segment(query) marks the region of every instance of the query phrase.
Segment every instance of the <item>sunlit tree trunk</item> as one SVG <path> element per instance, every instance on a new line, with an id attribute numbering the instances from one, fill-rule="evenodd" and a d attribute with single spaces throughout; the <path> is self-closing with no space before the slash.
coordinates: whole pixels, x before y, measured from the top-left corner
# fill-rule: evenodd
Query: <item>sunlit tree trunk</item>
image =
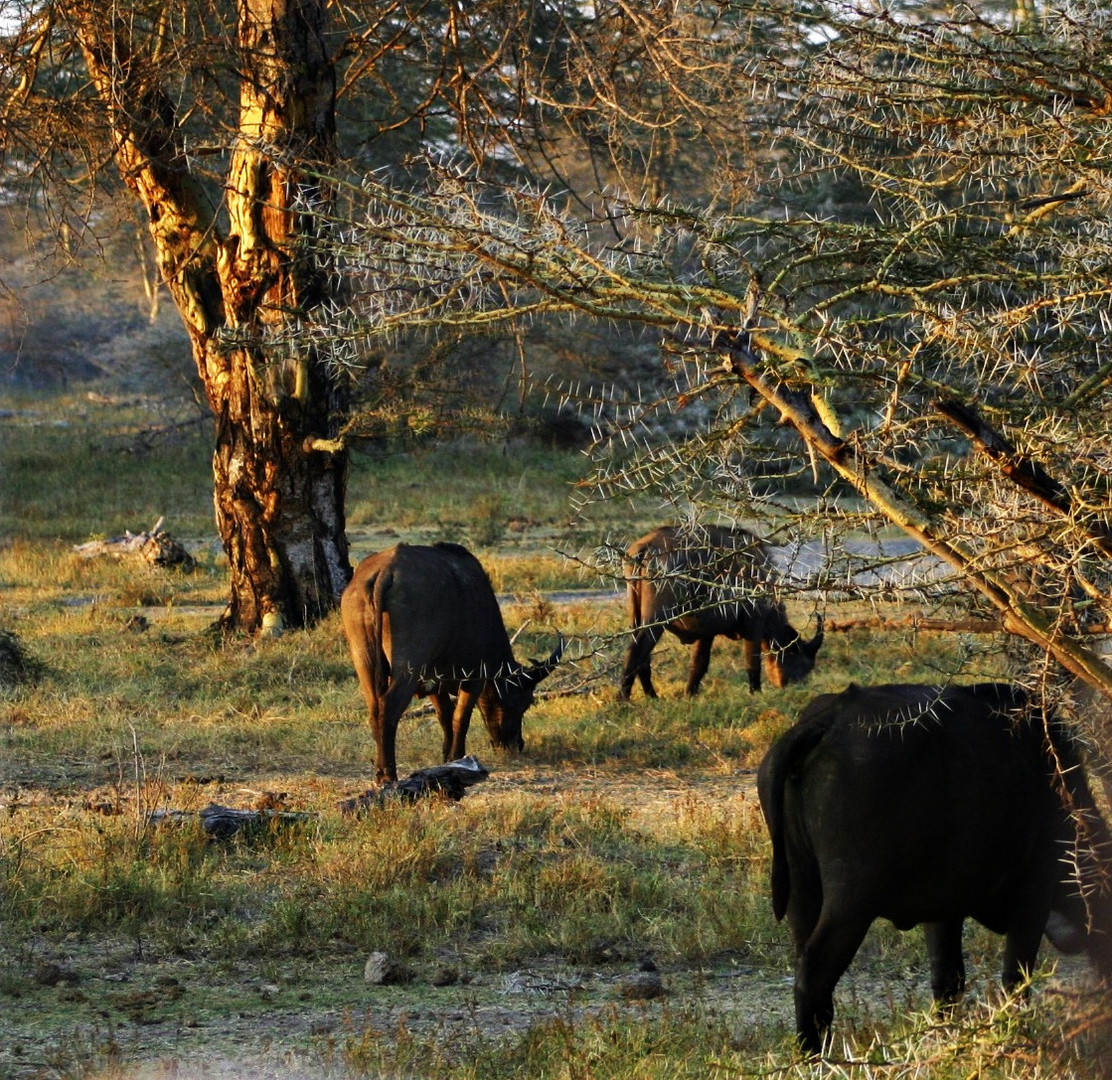
<path id="1" fill-rule="evenodd" d="M 130 62 L 128 28 L 98 3 L 82 7 L 75 17 L 81 45 L 95 85 L 107 107 L 120 173 L 145 208 L 161 274 L 190 334 L 193 354 L 215 420 L 214 497 L 217 525 L 230 563 L 231 597 L 222 622 L 230 629 L 309 625 L 333 608 L 350 574 L 344 508 L 347 455 L 335 438 L 348 404 L 345 384 L 310 349 L 284 350 L 285 331 L 308 316 L 332 295 L 333 283 L 310 243 L 317 216 L 306 211 L 327 204 L 328 194 L 314 177 L 334 156 L 335 72 L 324 42 L 324 4 L 318 0 L 238 0 L 238 40 L 243 64 L 239 124 L 226 186 L 226 230 L 194 180 L 175 122 L 174 107 L 150 63 Z"/>

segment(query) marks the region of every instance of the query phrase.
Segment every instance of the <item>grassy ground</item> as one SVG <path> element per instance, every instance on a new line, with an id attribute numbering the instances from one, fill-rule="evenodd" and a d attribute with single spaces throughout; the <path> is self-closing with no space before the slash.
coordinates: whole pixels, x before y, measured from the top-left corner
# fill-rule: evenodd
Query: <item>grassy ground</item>
<path id="1" fill-rule="evenodd" d="M 271 641 L 220 642 L 205 631 L 225 597 L 224 567 L 212 534 L 204 430 L 198 425 L 152 439 L 147 405 L 105 406 L 78 397 L 0 400 L 0 576 L 0 629 L 12 629 L 43 670 L 39 682 L 0 694 L 0 1077 L 248 1076 L 633 1077 L 812 1075 L 792 1051 L 789 946 L 766 901 L 768 849 L 752 786 L 761 754 L 812 694 L 862 682 L 1004 671 L 993 642 L 958 637 L 832 634 L 807 686 L 749 695 L 736 646 L 719 646 L 703 694 L 694 704 L 678 698 L 687 657 L 672 643 L 658 649 L 660 701 L 619 704 L 613 689 L 621 653 L 622 601 L 565 556 L 632 530 L 624 507 L 572 522 L 567 499 L 581 460 L 518 447 L 356 459 L 349 510 L 355 557 L 400 538 L 464 540 L 481 555 L 502 595 L 519 655 L 545 655 L 557 628 L 568 637 L 570 655 L 526 720 L 524 757 L 494 757 L 478 721 L 469 746 L 493 772 L 462 801 L 343 816 L 337 803 L 368 787 L 373 749 L 337 620 Z M 1029 1002 L 1001 1005 L 992 994 L 1000 942 L 969 932 L 973 993 L 956 1018 L 944 1024 L 927 1012 L 925 961 L 918 937 L 877 926 L 839 989 L 837 1031 L 845 1040 L 827 1069 L 842 1076 L 1100 1077 L 1107 1035 L 1076 965 L 1043 973 Z M 146 527 L 160 517 L 200 558 L 190 577 L 77 558 L 74 543 Z M 303 816 L 225 843 L 209 841 L 194 824 L 150 826 L 153 809 L 197 810 L 208 803 L 285 809 Z M 403 720 L 398 743 L 402 773 L 435 762 L 439 737 L 432 716 L 417 707 Z M 372 953 L 385 952 L 400 972 L 396 985 L 370 985 L 363 970 Z M 596 590 L 554 602 L 550 591 Z"/>

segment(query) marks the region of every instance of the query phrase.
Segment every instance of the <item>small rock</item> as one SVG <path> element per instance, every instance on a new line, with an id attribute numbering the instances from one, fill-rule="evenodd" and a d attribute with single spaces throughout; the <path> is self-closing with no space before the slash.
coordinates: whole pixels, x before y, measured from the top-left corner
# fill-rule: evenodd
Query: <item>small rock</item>
<path id="1" fill-rule="evenodd" d="M 621 980 L 617 987 L 617 994 L 626 1000 L 651 1000 L 662 996 L 665 992 L 662 980 L 658 972 L 653 972 L 640 971 Z"/>
<path id="2" fill-rule="evenodd" d="M 75 985 L 81 980 L 76 972 L 63 968 L 56 963 L 48 962 L 40 965 L 34 976 L 34 982 L 40 985 L 52 987 L 62 984 Z"/>
<path id="3" fill-rule="evenodd" d="M 587 949 L 587 957 L 589 962 L 594 964 L 611 963 L 621 959 L 619 951 L 614 942 L 607 939 L 600 939 L 590 944 Z"/>
<path id="4" fill-rule="evenodd" d="M 450 966 L 444 965 L 434 969 L 430 977 L 430 984 L 436 987 L 441 987 L 455 985 L 460 979 L 459 971 Z"/>
<path id="5" fill-rule="evenodd" d="M 370 954 L 364 968 L 364 977 L 365 981 L 374 985 L 393 985 L 407 981 L 407 975 L 404 968 L 385 952 L 377 951 Z"/>

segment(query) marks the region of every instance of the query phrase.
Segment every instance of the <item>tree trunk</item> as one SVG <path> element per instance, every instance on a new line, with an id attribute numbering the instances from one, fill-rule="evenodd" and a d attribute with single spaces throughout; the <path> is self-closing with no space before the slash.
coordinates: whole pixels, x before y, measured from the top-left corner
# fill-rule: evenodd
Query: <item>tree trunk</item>
<path id="1" fill-rule="evenodd" d="M 213 463 L 215 517 L 231 565 L 231 598 L 222 620 L 226 627 L 251 630 L 262 627 L 310 625 L 333 609 L 350 575 L 344 512 L 346 453 L 328 447 L 341 407 L 317 366 L 307 365 L 310 386 L 303 399 L 282 389 L 270 394 L 252 349 L 238 349 L 221 357 L 228 367 L 227 395 L 213 405 L 217 416 Z"/>
<path id="2" fill-rule="evenodd" d="M 328 270 L 304 244 L 317 219 L 305 210 L 327 204 L 329 194 L 305 172 L 307 165 L 327 166 L 335 157 L 335 74 L 324 45 L 324 12 L 321 0 L 240 0 L 239 44 L 241 56 L 252 58 L 251 77 L 241 81 L 239 138 L 230 168 L 227 198 L 230 227 L 217 264 L 229 331 L 236 346 L 226 351 L 210 340 L 203 355 L 205 384 L 224 391 L 210 400 L 217 420 L 214 468 L 216 520 L 231 564 L 231 599 L 224 619 L 229 626 L 255 628 L 276 618 L 292 626 L 312 623 L 333 608 L 350 575 L 344 512 L 347 457 L 334 440 L 348 403 L 344 387 L 309 350 L 285 357 L 266 344 L 269 330 L 271 342 L 331 295 Z"/>
<path id="3" fill-rule="evenodd" d="M 335 72 L 324 44 L 324 0 L 238 0 L 238 43 L 242 69 L 239 127 L 225 188 L 228 228 L 224 236 L 201 188 L 192 176 L 173 102 L 162 89 L 159 65 L 135 61 L 129 25 L 89 0 L 70 11 L 89 70 L 115 136 L 115 155 L 122 177 L 145 208 L 160 270 L 191 338 L 193 355 L 215 418 L 214 499 L 217 526 L 230 563 L 231 597 L 221 623 L 232 630 L 309 625 L 334 608 L 350 574 L 344 510 L 347 455 L 336 438 L 349 404 L 346 384 L 310 349 L 282 345 L 299 322 L 336 293 L 337 285 L 308 242 L 319 218 L 307 210 L 327 207 L 329 194 L 313 176 L 334 160 Z"/>

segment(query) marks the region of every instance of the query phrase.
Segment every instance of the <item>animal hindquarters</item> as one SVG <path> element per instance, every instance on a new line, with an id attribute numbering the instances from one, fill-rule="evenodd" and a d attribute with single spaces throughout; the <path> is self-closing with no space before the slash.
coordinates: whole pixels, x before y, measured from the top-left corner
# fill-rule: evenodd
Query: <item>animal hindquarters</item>
<path id="1" fill-rule="evenodd" d="M 385 599 L 393 583 L 394 569 L 387 567 L 361 578 L 357 574 L 341 597 L 342 625 L 367 711 L 376 749 L 376 779 L 381 780 L 397 780 L 396 737 L 400 719 L 417 693 L 417 683 L 412 671 L 395 669 L 391 661 L 392 643 L 392 622 Z"/>

